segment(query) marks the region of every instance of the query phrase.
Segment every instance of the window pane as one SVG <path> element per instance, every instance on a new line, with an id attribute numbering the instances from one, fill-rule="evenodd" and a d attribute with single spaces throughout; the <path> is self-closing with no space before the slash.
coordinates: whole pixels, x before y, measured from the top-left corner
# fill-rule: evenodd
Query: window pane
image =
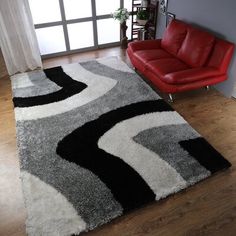
<path id="1" fill-rule="evenodd" d="M 72 49 L 76 49 L 94 46 L 93 23 L 92 25 L 92 22 L 82 22 L 84 23 L 80 23 L 70 24 L 68 26 L 68 31 L 70 44 L 70 48 Z"/>
<path id="2" fill-rule="evenodd" d="M 110 14 L 112 13 L 120 7 L 120 0 L 96 0 L 96 14 L 99 15 L 103 15 Z"/>
<path id="3" fill-rule="evenodd" d="M 124 0 L 124 9 L 125 7 L 128 11 L 132 11 L 132 0 Z"/>
<path id="4" fill-rule="evenodd" d="M 39 44 L 41 55 L 65 51 L 66 49 L 64 37 L 63 28 L 62 26 L 53 26 L 55 27 L 51 27 L 36 29 L 36 33 Z"/>
<path id="5" fill-rule="evenodd" d="M 35 24 L 48 23 L 50 22 L 61 21 L 61 16 L 59 2 L 58 0 L 29 0 L 30 7 L 34 23 Z"/>
<path id="6" fill-rule="evenodd" d="M 81 18 L 87 17 L 91 17 L 92 15 L 91 0 L 64 0 L 64 4 L 66 17 L 67 20 Z"/>
<path id="7" fill-rule="evenodd" d="M 120 23 L 111 18 L 107 19 L 97 20 L 98 36 L 98 44 L 102 44 L 116 42 L 120 41 Z"/>

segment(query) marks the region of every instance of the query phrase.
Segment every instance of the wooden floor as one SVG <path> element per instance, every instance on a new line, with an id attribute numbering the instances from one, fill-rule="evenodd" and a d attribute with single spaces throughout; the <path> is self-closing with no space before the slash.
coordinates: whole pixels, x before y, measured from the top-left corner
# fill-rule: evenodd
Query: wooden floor
<path id="1" fill-rule="evenodd" d="M 159 202 L 155 203 L 114 220 L 113 222 L 91 232 L 82 234 L 88 236 L 157 236 L 161 235 L 172 236 L 182 235 L 197 236 L 202 235 L 213 236 L 231 236 L 236 235 L 236 171 L 235 167 L 236 163 L 236 100 L 226 98 L 214 90 L 207 91 L 202 89 L 196 91 L 181 94 L 176 96 L 173 107 L 226 158 L 233 164 L 232 168 L 226 171 L 221 172 L 202 182 L 184 191 Z M 10 80 L 6 73 L 3 61 L 0 56 L 0 151 L 0 236 L 22 236 L 26 235 L 24 225 L 26 214 L 23 201 L 19 177 L 19 165 L 16 148 L 15 124 L 11 96 Z M 75 62 L 88 58 L 92 58 L 110 56 L 119 56 L 124 60 L 128 62 L 125 52 L 117 48 L 102 50 L 44 60 L 44 67 L 50 67 Z"/>

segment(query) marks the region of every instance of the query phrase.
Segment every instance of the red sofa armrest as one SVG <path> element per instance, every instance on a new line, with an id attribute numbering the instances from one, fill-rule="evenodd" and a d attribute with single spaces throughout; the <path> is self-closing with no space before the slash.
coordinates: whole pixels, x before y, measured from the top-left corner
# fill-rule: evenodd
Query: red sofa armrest
<path id="1" fill-rule="evenodd" d="M 161 39 L 156 39 L 154 40 L 146 40 L 130 42 L 128 45 L 129 50 L 133 51 L 134 52 L 138 50 L 148 50 L 161 48 Z"/>
<path id="2" fill-rule="evenodd" d="M 163 81 L 170 84 L 184 84 L 202 80 L 209 78 L 214 77 L 225 75 L 225 74 L 219 71 L 218 69 L 210 67 L 201 67 L 199 68 L 188 69 L 186 70 L 180 71 L 167 74 L 162 78 Z"/>

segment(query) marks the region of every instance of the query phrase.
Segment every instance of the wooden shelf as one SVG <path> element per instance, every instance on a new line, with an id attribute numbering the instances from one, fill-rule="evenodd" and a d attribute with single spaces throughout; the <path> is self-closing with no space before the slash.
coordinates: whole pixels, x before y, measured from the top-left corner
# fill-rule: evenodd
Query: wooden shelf
<path id="1" fill-rule="evenodd" d="M 145 34 L 144 40 L 145 39 L 151 39 L 155 38 L 156 32 L 156 23 L 158 11 L 158 7 L 159 1 L 157 0 L 149 0 L 148 5 L 147 7 L 142 7 L 141 4 L 141 0 L 134 0 L 132 1 L 131 24 L 131 40 L 133 40 L 137 39 L 136 36 L 137 35 L 138 35 L 145 30 L 144 34 Z M 136 18 L 137 12 L 141 9 L 146 9 L 148 12 L 150 17 L 146 25 L 139 25 L 136 20 Z"/>

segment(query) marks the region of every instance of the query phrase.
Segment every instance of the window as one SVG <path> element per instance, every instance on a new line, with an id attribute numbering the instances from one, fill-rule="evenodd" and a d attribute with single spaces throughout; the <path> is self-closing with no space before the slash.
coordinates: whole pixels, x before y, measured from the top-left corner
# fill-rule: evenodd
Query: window
<path id="1" fill-rule="evenodd" d="M 66 50 L 66 48 L 63 31 L 63 27 L 61 26 L 55 26 L 51 27 L 48 27 L 44 28 L 36 29 L 36 34 L 38 39 L 40 51 L 42 55 L 47 54 L 49 54 L 64 51 Z"/>
<path id="2" fill-rule="evenodd" d="M 66 53 L 72 51 L 79 51 L 100 48 L 107 44 L 118 44 L 120 41 L 120 27 L 119 22 L 112 19 L 111 13 L 115 11 L 117 8 L 125 6 L 130 11 L 132 4 L 132 0 L 114 0 L 110 1 L 104 0 L 45 0 L 29 0 L 32 15 L 35 26 L 37 39 L 39 44 L 41 55 L 48 55 Z M 130 21 L 127 21 L 128 27 L 127 35 L 130 39 Z"/>
<path id="3" fill-rule="evenodd" d="M 89 22 L 76 23 L 72 24 L 68 24 L 68 32 L 70 45 L 70 49 L 75 50 L 73 49 L 78 49 L 83 48 L 90 47 L 94 46 L 94 39 L 93 30 L 93 26 L 91 21 L 87 21 Z"/>
<path id="4" fill-rule="evenodd" d="M 103 15 L 110 14 L 120 7 L 120 0 L 96 0 L 96 14 L 99 15 Z"/>
<path id="5" fill-rule="evenodd" d="M 120 27 L 118 22 L 114 22 L 114 19 L 108 18 L 110 19 L 102 19 L 97 21 L 98 37 L 98 44 L 105 44 L 119 41 L 120 39 Z M 105 29 L 110 29 L 108 30 L 103 30 Z"/>
<path id="6" fill-rule="evenodd" d="M 29 0 L 31 11 L 33 18 L 34 24 L 39 24 L 52 22 L 61 21 L 61 17 L 59 1 L 57 0 L 49 0 L 51 1 L 45 0 Z"/>
<path id="7" fill-rule="evenodd" d="M 92 17 L 92 8 L 91 1 L 89 0 L 64 0 L 65 15 L 67 20 L 75 19 L 79 18 Z"/>

